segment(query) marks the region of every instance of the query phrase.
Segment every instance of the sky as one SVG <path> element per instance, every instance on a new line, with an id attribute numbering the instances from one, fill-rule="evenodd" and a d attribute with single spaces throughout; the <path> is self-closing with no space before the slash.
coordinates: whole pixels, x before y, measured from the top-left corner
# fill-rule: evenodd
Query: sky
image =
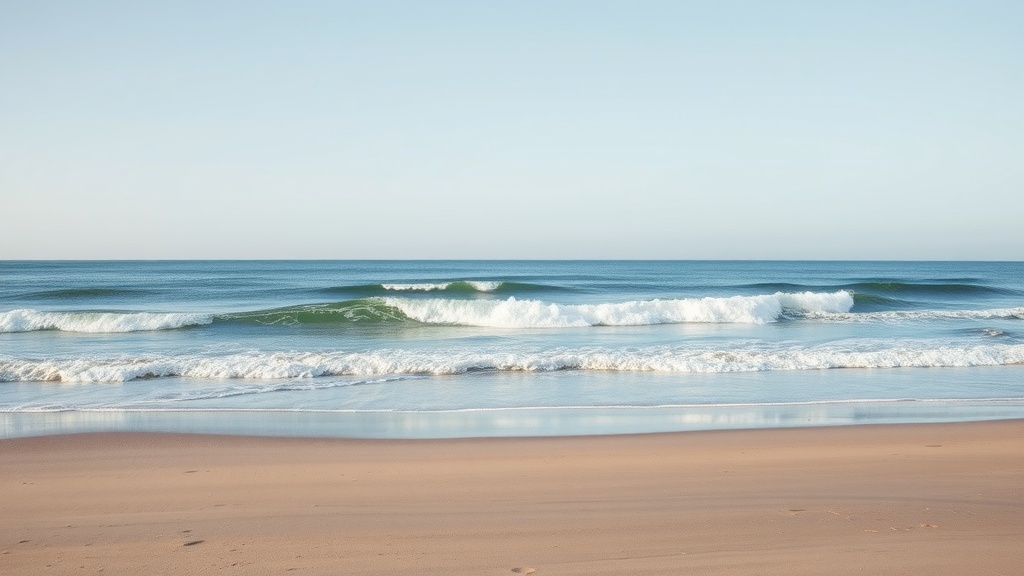
<path id="1" fill-rule="evenodd" d="M 331 258 L 948 259 L 1023 260 L 1024 251 L 1024 1 L 946 1 L 475 1 L 108 2 L 0 0 L 0 259 Z"/>

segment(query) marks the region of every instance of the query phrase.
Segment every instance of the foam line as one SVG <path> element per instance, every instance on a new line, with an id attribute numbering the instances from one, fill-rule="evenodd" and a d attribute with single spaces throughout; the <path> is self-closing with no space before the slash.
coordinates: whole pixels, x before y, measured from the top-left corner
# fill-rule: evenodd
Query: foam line
<path id="1" fill-rule="evenodd" d="M 43 312 L 27 309 L 19 309 L 0 313 L 0 333 L 23 332 L 46 330 L 56 330 L 70 332 L 97 333 L 111 333 L 175 329 L 188 326 L 207 324 L 213 322 L 213 316 L 208 314 L 188 313 L 150 313 L 146 312 L 130 313 L 100 312 Z"/>
<path id="2" fill-rule="evenodd" d="M 996 366 L 1024 364 L 1024 344 L 945 345 L 911 343 L 859 348 L 846 345 L 810 347 L 723 349 L 696 349 L 662 346 L 626 350 L 610 348 L 557 349 L 534 351 L 480 351 L 468 349 L 421 351 L 390 349 L 359 352 L 256 352 L 218 356 L 175 356 L 123 358 L 18 359 L 0 357 L 0 381 L 105 382 L 123 382 L 141 378 L 184 377 L 198 379 L 281 379 L 345 376 L 453 375 L 484 371 L 512 371 L 545 372 L 561 370 L 692 373 L 713 373 L 802 370 Z"/>
<path id="3" fill-rule="evenodd" d="M 853 297 L 848 291 L 830 293 L 776 293 L 772 295 L 636 301 L 616 303 L 565 305 L 532 300 L 519 300 L 514 297 L 503 300 L 469 300 L 384 298 L 385 304 L 401 311 L 405 316 L 423 323 L 508 328 L 558 328 L 596 326 L 623 326 L 680 323 L 751 323 L 760 324 L 777 321 L 786 313 L 802 314 L 813 313 L 845 313 L 853 307 Z"/>

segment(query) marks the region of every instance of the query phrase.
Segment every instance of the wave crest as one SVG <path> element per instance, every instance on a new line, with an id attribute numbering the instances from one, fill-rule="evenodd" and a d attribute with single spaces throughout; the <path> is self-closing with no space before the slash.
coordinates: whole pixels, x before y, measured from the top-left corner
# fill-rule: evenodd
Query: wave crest
<path id="1" fill-rule="evenodd" d="M 213 323 L 213 316 L 208 314 L 192 313 L 159 313 L 139 312 L 129 313 L 107 312 L 44 312 L 28 309 L 18 309 L 0 313 L 0 333 L 23 332 L 47 330 L 88 333 L 112 333 L 174 329 L 191 326 Z"/>
<path id="2" fill-rule="evenodd" d="M 618 303 L 563 305 L 533 300 L 521 300 L 511 297 L 506 300 L 456 300 L 436 299 L 420 300 L 385 298 L 383 303 L 396 309 L 409 318 L 423 323 L 508 328 L 559 328 L 597 326 L 630 326 L 681 323 L 752 323 L 759 324 L 777 321 L 785 314 L 832 313 L 848 312 L 854 304 L 850 292 L 840 291 L 833 293 L 817 293 L 807 292 L 798 294 L 778 293 L 771 295 L 712 298 L 633 301 Z"/>
<path id="3" fill-rule="evenodd" d="M 339 286 L 318 289 L 313 292 L 324 294 L 338 294 L 368 296 L 386 296 L 404 293 L 409 294 L 441 294 L 457 296 L 474 296 L 496 294 L 515 294 L 545 292 L 562 292 L 568 289 L 561 286 L 502 280 L 450 280 L 452 281 L 397 282 L 374 284 Z"/>
<path id="4" fill-rule="evenodd" d="M 373 297 L 322 304 L 306 304 L 281 308 L 219 314 L 191 313 L 44 311 L 21 309 L 0 313 L 0 333 L 52 330 L 69 332 L 100 333 L 170 330 L 214 323 L 337 327 L 400 323 L 518 329 L 578 328 L 594 326 L 640 326 L 664 324 L 711 323 L 765 324 L 789 318 L 823 322 L 898 323 L 922 321 L 991 320 L 1024 320 L 1024 307 L 986 310 L 908 310 L 851 312 L 855 304 L 855 296 L 846 290 L 830 293 L 776 293 L 771 295 L 642 300 L 593 304 L 558 304 L 539 300 L 503 299 L 468 299 Z"/>
<path id="5" fill-rule="evenodd" d="M 433 291 L 461 291 L 484 292 L 491 292 L 495 291 L 503 285 L 503 282 L 497 281 L 473 281 L 465 280 L 437 283 L 380 284 L 382 288 L 389 291 L 420 291 L 424 292 Z"/>
<path id="6" fill-rule="evenodd" d="M 103 382 L 123 382 L 138 379 L 168 377 L 184 377 L 198 379 L 284 379 L 344 376 L 454 375 L 484 371 L 512 371 L 543 372 L 564 370 L 685 373 L 713 373 L 812 370 L 855 368 L 963 367 L 1013 365 L 1024 364 L 1024 344 L 946 345 L 904 343 L 893 347 L 859 349 L 839 346 L 799 347 L 772 349 L 693 349 L 681 347 L 659 346 L 631 350 L 590 348 L 508 352 L 459 349 L 420 351 L 389 349 L 360 352 L 253 352 L 214 356 L 178 356 L 139 358 L 50 359 L 44 360 L 0 358 L 0 381 Z"/>

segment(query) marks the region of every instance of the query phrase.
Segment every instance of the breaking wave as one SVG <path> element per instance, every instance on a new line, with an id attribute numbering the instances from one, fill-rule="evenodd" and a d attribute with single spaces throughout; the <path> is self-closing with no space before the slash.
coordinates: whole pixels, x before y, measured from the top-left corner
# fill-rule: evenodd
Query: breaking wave
<path id="1" fill-rule="evenodd" d="M 518 300 L 513 297 L 503 300 L 481 300 L 465 301 L 438 299 L 421 300 L 385 298 L 384 303 L 400 311 L 405 316 L 423 323 L 508 328 L 557 328 L 599 326 L 631 326 L 678 323 L 764 323 L 777 321 L 785 314 L 829 313 L 848 312 L 853 305 L 852 295 L 843 291 L 834 293 L 805 293 L 797 294 L 777 293 L 773 295 L 661 300 L 632 301 L 616 303 L 563 305 L 533 300 Z"/>
<path id="2" fill-rule="evenodd" d="M 776 293 L 771 295 L 642 300 L 593 304 L 561 304 L 529 299 L 460 299 L 393 297 L 372 297 L 331 303 L 309 304 L 255 311 L 218 314 L 200 313 L 110 312 L 69 311 L 53 312 L 24 309 L 0 312 L 0 333 L 48 330 L 88 333 L 109 333 L 179 329 L 210 324 L 271 325 L 340 327 L 370 324 L 415 324 L 520 329 L 578 328 L 592 326 L 639 326 L 665 324 L 709 323 L 763 324 L 789 319 L 835 322 L 895 323 L 921 321 L 966 320 L 1024 320 L 1024 307 L 983 310 L 910 310 L 852 311 L 857 300 L 849 291 L 830 292 Z"/>
<path id="3" fill-rule="evenodd" d="M 0 358 L 0 381 L 115 382 L 167 377 L 184 377 L 198 379 L 287 379 L 332 376 L 360 376 L 454 375 L 485 371 L 512 371 L 545 372 L 565 370 L 694 373 L 713 373 L 861 368 L 960 367 L 1015 365 L 1024 364 L 1024 344 L 991 344 L 964 346 L 940 346 L 910 342 L 883 347 L 858 349 L 839 345 L 764 349 L 693 349 L 675 346 L 658 346 L 626 350 L 609 348 L 567 348 L 514 352 L 461 349 L 422 351 L 391 349 L 357 352 L 253 352 L 214 356 L 176 356 L 46 359 L 24 359 Z"/>
<path id="4" fill-rule="evenodd" d="M 190 326 L 209 324 L 214 321 L 213 315 L 196 313 L 158 313 L 142 312 L 128 313 L 106 312 L 44 312 L 27 309 L 20 309 L 0 313 L 0 333 L 25 332 L 47 330 L 88 333 L 115 333 L 175 329 Z"/>
<path id="5" fill-rule="evenodd" d="M 486 292 L 492 292 L 501 287 L 503 283 L 498 281 L 458 281 L 454 282 L 430 283 L 390 284 L 381 284 L 382 288 L 389 291 L 463 291 Z"/>
<path id="6" fill-rule="evenodd" d="M 717 323 L 761 323 L 777 321 L 786 313 L 800 314 L 849 311 L 854 302 L 847 291 L 829 294 L 813 293 L 690 299 L 633 301 L 619 303 L 563 305 L 533 300 L 519 300 L 514 297 L 502 300 L 423 299 L 374 297 L 326 304 L 309 304 L 275 309 L 217 315 L 193 313 L 43 312 L 32 310 L 17 310 L 0 313 L 0 333 L 42 330 L 57 330 L 73 332 L 121 332 L 174 329 L 217 322 L 275 325 L 309 325 L 402 322 L 508 328 L 551 328 L 608 325 L 622 326 L 694 322 Z"/>
<path id="7" fill-rule="evenodd" d="M 558 286 L 508 281 L 476 280 L 453 280 L 453 281 L 390 283 L 330 287 L 317 290 L 317 292 L 329 294 L 356 294 L 366 296 L 380 296 L 393 295 L 397 293 L 442 293 L 448 295 L 510 294 L 536 292 L 563 291 L 567 289 Z"/>

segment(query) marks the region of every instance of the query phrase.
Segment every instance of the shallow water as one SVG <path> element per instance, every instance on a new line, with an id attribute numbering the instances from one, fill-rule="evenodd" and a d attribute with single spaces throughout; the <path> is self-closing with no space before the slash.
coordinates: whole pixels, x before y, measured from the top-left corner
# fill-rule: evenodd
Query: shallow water
<path id="1" fill-rule="evenodd" d="M 11 436 L 98 429 L 143 429 L 295 435 L 415 437 L 608 433 L 873 422 L 948 421 L 1024 417 L 1024 263 L 926 262 L 469 262 L 465 261 L 379 262 L 190 262 L 0 262 L 0 434 Z"/>

